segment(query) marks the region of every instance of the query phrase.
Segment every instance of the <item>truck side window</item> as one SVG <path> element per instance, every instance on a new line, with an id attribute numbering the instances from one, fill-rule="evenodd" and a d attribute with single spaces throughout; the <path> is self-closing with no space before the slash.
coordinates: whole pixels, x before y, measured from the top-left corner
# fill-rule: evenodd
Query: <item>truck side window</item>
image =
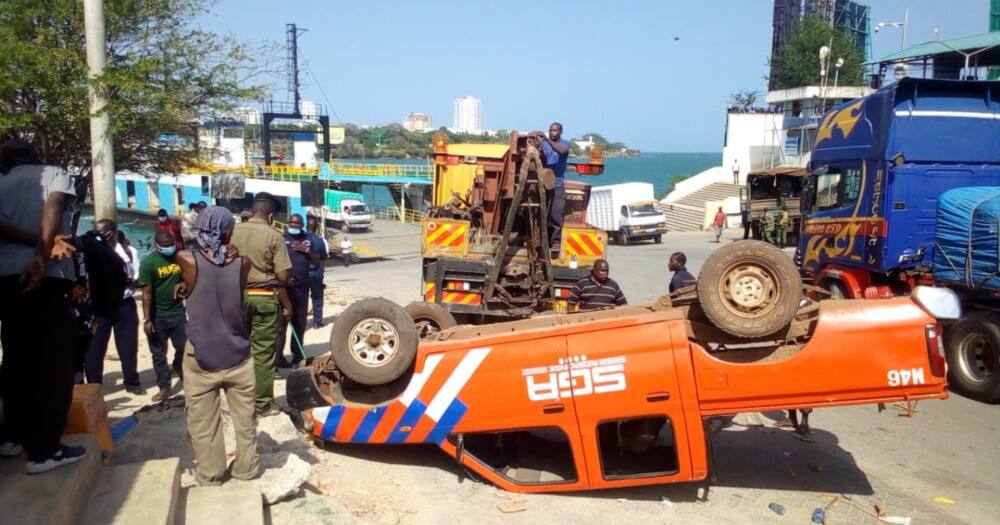
<path id="1" fill-rule="evenodd" d="M 621 208 L 621 214 L 622 216 L 627 218 L 629 216 L 628 212 L 628 208 L 627 205 L 622 205 Z"/>
<path id="2" fill-rule="evenodd" d="M 828 209 L 850 205 L 856 202 L 860 194 L 862 173 L 860 168 L 834 168 L 817 177 L 816 182 L 815 207 L 819 210 Z"/>
<path id="3" fill-rule="evenodd" d="M 488 432 L 464 434 L 464 453 L 491 470 L 517 484 L 527 485 L 542 483 L 563 483 L 577 481 L 577 475 L 573 451 L 566 433 L 560 427 L 545 427 L 525 430 Z M 453 445 L 457 444 L 456 436 L 449 436 L 449 440 Z"/>
<path id="4" fill-rule="evenodd" d="M 678 462 L 674 430 L 670 419 L 664 416 L 650 416 L 644 417 L 601 422 L 597 429 L 597 436 L 602 472 L 604 479 L 617 479 L 658 475 L 669 475 L 678 472 Z"/>

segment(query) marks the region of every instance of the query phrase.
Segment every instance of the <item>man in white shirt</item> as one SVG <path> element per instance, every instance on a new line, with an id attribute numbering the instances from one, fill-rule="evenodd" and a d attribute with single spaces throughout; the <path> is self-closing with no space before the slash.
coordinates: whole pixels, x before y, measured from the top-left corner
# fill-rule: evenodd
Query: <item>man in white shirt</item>
<path id="1" fill-rule="evenodd" d="M 117 311 L 110 316 L 95 316 L 96 329 L 86 356 L 86 371 L 87 381 L 91 383 L 103 383 L 103 364 L 112 330 L 121 364 L 125 388 L 129 393 L 140 395 L 145 393 L 141 386 L 137 369 L 138 337 L 139 322 L 134 294 L 138 281 L 139 258 L 136 250 L 119 241 L 119 232 L 115 222 L 107 219 L 103 219 L 96 222 L 96 230 L 114 249 L 125 266 L 128 282 L 124 292 L 124 299 Z"/>
<path id="2" fill-rule="evenodd" d="M 732 170 L 734 179 L 733 183 L 738 185 L 740 182 L 740 168 L 738 160 L 734 158 L 732 166 Z"/>
<path id="3" fill-rule="evenodd" d="M 350 240 L 345 236 L 340 244 L 340 250 L 343 260 L 345 267 L 349 267 L 351 262 L 352 254 L 352 245 Z"/>
<path id="4" fill-rule="evenodd" d="M 0 297 L 0 329 L 4 346 L 0 380 L 0 393 L 4 406 L 4 420 L 0 427 L 0 457 L 14 457 L 26 452 L 25 472 L 38 474 L 80 461 L 87 454 L 84 448 L 64 445 L 60 442 L 72 396 L 77 328 L 67 296 L 75 279 L 75 269 L 71 257 L 53 261 L 50 255 L 57 236 L 70 233 L 71 204 L 75 198 L 75 189 L 69 174 L 63 169 L 43 165 L 36 151 L 27 143 L 14 140 L 0 146 Z"/>
<path id="5" fill-rule="evenodd" d="M 190 203 L 188 212 L 182 217 L 181 224 L 181 232 L 183 238 L 184 248 L 190 250 L 194 248 L 197 234 L 193 227 L 198 216 L 199 208 L 200 210 L 198 203 Z"/>

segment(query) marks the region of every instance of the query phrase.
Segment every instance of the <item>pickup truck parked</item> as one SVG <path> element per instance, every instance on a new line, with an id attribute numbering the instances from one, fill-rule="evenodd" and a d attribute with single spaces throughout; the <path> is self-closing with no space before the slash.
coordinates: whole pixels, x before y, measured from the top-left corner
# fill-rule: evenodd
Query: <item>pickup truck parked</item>
<path id="1" fill-rule="evenodd" d="M 541 317 L 489 325 L 449 327 L 418 342 L 416 328 L 403 309 L 383 299 L 365 299 L 348 307 L 333 326 L 332 353 L 290 374 L 286 392 L 299 426 L 321 440 L 342 443 L 399 444 L 433 443 L 468 469 L 505 490 L 524 492 L 576 491 L 703 480 L 709 474 L 708 436 L 710 420 L 743 412 L 897 402 L 945 398 L 945 366 L 938 319 L 958 317 L 958 298 L 948 289 L 920 287 L 911 296 L 875 302 L 830 300 L 818 304 L 801 298 L 801 283 L 786 280 L 786 270 L 795 268 L 785 254 L 759 241 L 740 241 L 716 251 L 705 264 L 697 285 L 662 297 L 655 304 Z M 726 313 L 708 305 L 716 295 L 723 307 L 741 309 L 743 322 L 726 318 Z M 761 317 L 779 318 L 781 323 L 754 324 Z"/>

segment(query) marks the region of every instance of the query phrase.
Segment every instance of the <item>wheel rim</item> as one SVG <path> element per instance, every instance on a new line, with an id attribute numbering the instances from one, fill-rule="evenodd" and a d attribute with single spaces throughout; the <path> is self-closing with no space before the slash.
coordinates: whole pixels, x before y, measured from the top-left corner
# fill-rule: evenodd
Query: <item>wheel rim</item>
<path id="1" fill-rule="evenodd" d="M 749 263 L 745 263 L 732 266 L 724 273 L 719 286 L 719 294 L 725 305 L 733 314 L 746 318 L 757 318 L 770 312 L 775 306 L 782 291 L 775 275 L 765 267 Z"/>
<path id="2" fill-rule="evenodd" d="M 827 285 L 826 289 L 830 293 L 829 298 L 832 299 L 844 299 L 846 298 L 841 287 L 839 285 L 831 283 Z"/>
<path id="3" fill-rule="evenodd" d="M 398 347 L 400 338 L 398 332 L 393 325 L 384 319 L 376 317 L 370 317 L 362 320 L 355 324 L 349 335 L 348 342 L 353 358 L 358 362 L 369 367 L 379 367 L 390 361 L 394 356 Z"/>
<path id="4" fill-rule="evenodd" d="M 441 326 L 431 318 L 414 318 L 414 325 L 420 338 L 428 337 L 441 331 Z"/>
<path id="5" fill-rule="evenodd" d="M 964 376 L 974 383 L 986 383 L 995 372 L 996 354 L 987 336 L 979 333 L 971 333 L 964 336 L 959 342 L 959 366 Z"/>

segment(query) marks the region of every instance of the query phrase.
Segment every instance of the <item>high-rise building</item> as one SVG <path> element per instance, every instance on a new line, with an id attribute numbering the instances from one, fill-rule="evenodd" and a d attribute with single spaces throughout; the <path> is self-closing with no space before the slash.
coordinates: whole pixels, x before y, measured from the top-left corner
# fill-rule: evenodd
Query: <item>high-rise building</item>
<path id="1" fill-rule="evenodd" d="M 423 132 L 432 129 L 432 120 L 429 115 L 422 113 L 409 113 L 402 123 L 402 125 L 407 131 Z"/>
<path id="2" fill-rule="evenodd" d="M 827 22 L 831 27 L 840 28 L 853 37 L 866 59 L 870 58 L 870 7 L 854 0 L 774 0 L 772 27 L 772 45 L 771 56 L 776 57 L 781 53 L 796 23 L 806 16 L 816 16 Z M 774 88 L 773 84 L 768 87 Z"/>
<path id="3" fill-rule="evenodd" d="M 467 96 L 455 99 L 454 104 L 454 116 L 452 129 L 456 132 L 477 134 L 481 133 L 481 102 L 478 98 Z"/>

